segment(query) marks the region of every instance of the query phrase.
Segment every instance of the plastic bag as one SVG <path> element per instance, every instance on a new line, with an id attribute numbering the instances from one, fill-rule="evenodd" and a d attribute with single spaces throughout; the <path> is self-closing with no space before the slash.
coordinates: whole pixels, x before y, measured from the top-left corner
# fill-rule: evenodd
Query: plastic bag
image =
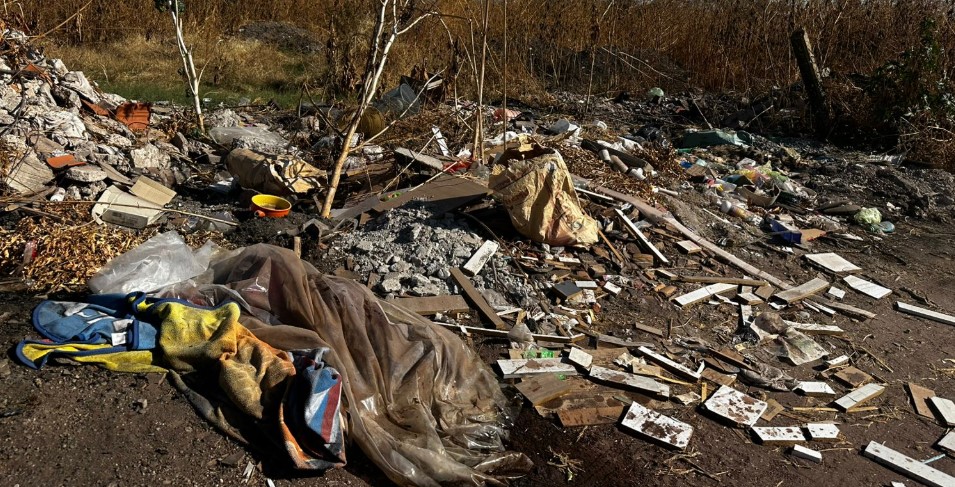
<path id="1" fill-rule="evenodd" d="M 123 294 L 138 291 L 150 292 L 165 286 L 192 278 L 202 273 L 208 268 L 211 256 L 218 246 L 211 242 L 194 252 L 174 230 L 153 237 L 130 251 L 114 259 L 101 269 L 90 279 L 88 286 L 96 294 L 116 293 Z"/>

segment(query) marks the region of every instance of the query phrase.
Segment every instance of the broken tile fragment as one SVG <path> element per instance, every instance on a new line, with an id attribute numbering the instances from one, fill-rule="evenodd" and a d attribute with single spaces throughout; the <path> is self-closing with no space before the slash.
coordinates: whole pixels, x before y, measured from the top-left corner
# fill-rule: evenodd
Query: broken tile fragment
<path id="1" fill-rule="evenodd" d="M 800 382 L 793 391 L 800 394 L 811 397 L 835 397 L 836 392 L 828 383 L 822 382 Z"/>
<path id="2" fill-rule="evenodd" d="M 928 403 L 936 414 L 942 425 L 950 427 L 955 426 L 955 404 L 951 400 L 935 396 L 928 399 Z"/>
<path id="3" fill-rule="evenodd" d="M 593 356 L 581 349 L 575 347 L 570 350 L 568 358 L 570 362 L 587 370 L 589 370 L 592 364 L 593 360 Z"/>
<path id="4" fill-rule="evenodd" d="M 804 447 L 800 445 L 794 445 L 791 454 L 796 457 L 811 461 L 815 463 L 822 463 L 822 456 L 821 452 L 816 451 L 809 448 Z"/>
<path id="5" fill-rule="evenodd" d="M 754 426 L 750 428 L 760 444 L 789 446 L 798 442 L 802 442 L 806 441 L 805 435 L 799 427 L 760 427 Z"/>
<path id="6" fill-rule="evenodd" d="M 840 438 L 840 431 L 837 425 L 829 423 L 810 423 L 805 426 L 810 440 L 814 441 L 829 442 L 837 442 Z"/>
<path id="7" fill-rule="evenodd" d="M 688 445 L 693 433 L 693 427 L 687 424 L 649 409 L 634 401 L 622 420 L 621 425 L 649 439 L 681 450 L 685 449 Z"/>
<path id="8" fill-rule="evenodd" d="M 740 392 L 728 386 L 722 386 L 703 404 L 706 409 L 716 415 L 721 417 L 738 426 L 752 426 L 761 416 L 767 407 L 766 403 Z"/>
<path id="9" fill-rule="evenodd" d="M 885 387 L 874 383 L 868 384 L 849 393 L 835 401 L 835 405 L 846 412 L 858 407 L 865 402 L 878 396 L 884 392 Z"/>

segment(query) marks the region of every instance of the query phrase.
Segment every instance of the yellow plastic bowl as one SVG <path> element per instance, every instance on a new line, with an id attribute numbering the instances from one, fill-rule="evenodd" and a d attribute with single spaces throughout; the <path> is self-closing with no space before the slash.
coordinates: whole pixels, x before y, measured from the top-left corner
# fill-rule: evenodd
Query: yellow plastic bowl
<path id="1" fill-rule="evenodd" d="M 260 194 L 252 197 L 251 202 L 251 209 L 259 216 L 275 218 L 279 218 L 287 216 L 290 211 L 291 203 L 287 200 L 277 196 L 264 194 Z"/>

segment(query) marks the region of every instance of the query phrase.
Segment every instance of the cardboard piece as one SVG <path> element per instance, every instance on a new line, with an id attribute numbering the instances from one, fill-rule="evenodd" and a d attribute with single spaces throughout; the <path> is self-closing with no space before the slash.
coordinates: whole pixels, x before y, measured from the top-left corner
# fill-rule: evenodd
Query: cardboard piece
<path id="1" fill-rule="evenodd" d="M 115 185 L 108 188 L 100 197 L 92 209 L 92 214 L 95 219 L 110 223 L 135 229 L 142 229 L 156 222 L 164 212 L 163 206 L 167 204 L 176 196 L 176 192 L 149 178 L 141 176 L 128 193 Z"/>

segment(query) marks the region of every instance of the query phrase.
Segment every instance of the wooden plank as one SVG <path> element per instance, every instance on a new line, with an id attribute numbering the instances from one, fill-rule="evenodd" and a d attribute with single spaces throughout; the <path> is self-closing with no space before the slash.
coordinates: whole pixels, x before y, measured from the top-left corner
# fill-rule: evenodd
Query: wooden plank
<path id="1" fill-rule="evenodd" d="M 658 354 L 646 347 L 639 347 L 638 352 L 651 361 L 656 363 L 672 373 L 685 379 L 694 381 L 699 381 L 701 377 L 700 373 L 699 373 L 671 360 L 663 355 Z"/>
<path id="2" fill-rule="evenodd" d="M 843 278 L 844 282 L 850 287 L 855 290 L 876 299 L 880 299 L 892 293 L 892 290 L 853 275 L 848 275 Z"/>
<path id="3" fill-rule="evenodd" d="M 875 383 L 871 383 L 852 391 L 841 398 L 836 400 L 834 404 L 843 411 L 847 412 L 858 407 L 865 402 L 879 396 L 885 391 L 885 387 Z"/>
<path id="4" fill-rule="evenodd" d="M 434 324 L 447 328 L 453 331 L 460 331 L 499 338 L 508 338 L 508 330 L 502 330 L 483 328 L 435 322 Z M 542 342 L 548 342 L 564 344 L 575 343 L 588 339 L 587 335 L 580 333 L 569 336 L 532 334 L 531 336 L 535 341 Z"/>
<path id="5" fill-rule="evenodd" d="M 954 477 L 900 453 L 872 440 L 863 451 L 863 455 L 890 469 L 931 487 L 950 487 L 955 486 L 955 477 Z"/>
<path id="6" fill-rule="evenodd" d="M 577 375 L 577 370 L 570 364 L 564 363 L 558 358 L 552 359 L 519 359 L 511 360 L 499 359 L 497 363 L 502 372 L 504 378 L 519 378 L 536 375 L 550 374 Z"/>
<path id="7" fill-rule="evenodd" d="M 536 406 L 544 403 L 561 396 L 571 390 L 572 386 L 568 381 L 559 379 L 555 374 L 546 374 L 541 376 L 534 376 L 523 379 L 520 383 L 515 386 L 525 397 L 532 405 Z"/>
<path id="8" fill-rule="evenodd" d="M 716 283 L 701 288 L 673 299 L 678 306 L 685 307 L 702 301 L 719 294 L 725 294 L 736 290 L 737 285 L 721 283 Z"/>
<path id="9" fill-rule="evenodd" d="M 469 276 L 474 276 L 480 273 L 483 268 L 486 264 L 494 255 L 498 250 L 500 246 L 496 241 L 489 240 L 484 242 L 475 252 L 469 260 L 462 266 L 462 270 Z"/>
<path id="10" fill-rule="evenodd" d="M 557 411 L 557 415 L 563 427 L 575 427 L 617 423 L 624 409 L 624 404 L 613 406 L 589 407 L 570 409 L 562 409 Z"/>
<path id="11" fill-rule="evenodd" d="M 934 415 L 928 403 L 928 399 L 935 396 L 935 392 L 932 390 L 910 382 L 907 386 L 913 406 L 918 414 L 921 416 L 934 419 Z"/>
<path id="12" fill-rule="evenodd" d="M 690 255 L 702 252 L 703 249 L 697 244 L 689 240 L 684 240 L 676 243 L 676 244 L 680 251 L 686 254 Z"/>
<path id="13" fill-rule="evenodd" d="M 732 348 L 715 349 L 709 348 L 708 351 L 711 355 L 719 361 L 724 362 L 733 366 L 752 370 L 752 368 L 746 361 L 745 357 L 734 349 Z"/>
<path id="14" fill-rule="evenodd" d="M 653 411 L 633 401 L 622 422 L 622 426 L 638 434 L 643 437 L 670 447 L 682 450 L 688 446 L 694 430 L 691 425 Z"/>
<path id="15" fill-rule="evenodd" d="M 677 279 L 683 282 L 712 284 L 717 283 L 731 284 L 741 286 L 763 287 L 768 285 L 767 281 L 742 278 L 736 278 L 717 276 L 679 276 Z"/>
<path id="16" fill-rule="evenodd" d="M 833 309 L 852 318 L 863 320 L 875 318 L 876 314 L 859 308 L 842 303 L 838 303 L 830 301 L 827 301 L 823 303 Z"/>
<path id="17" fill-rule="evenodd" d="M 496 329 L 501 330 L 508 330 L 509 328 L 488 303 L 483 296 L 473 285 L 469 278 L 458 268 L 451 268 L 450 271 L 452 277 L 461 288 L 469 302 L 474 305 L 481 315 L 488 321 L 493 324 Z"/>
<path id="18" fill-rule="evenodd" d="M 412 160 L 432 169 L 439 171 L 444 171 L 444 161 L 431 156 L 404 148 L 399 148 L 394 150 L 394 153 L 407 159 Z"/>
<path id="19" fill-rule="evenodd" d="M 613 370 L 605 367 L 597 366 L 592 366 L 589 373 L 589 377 L 596 380 L 626 387 L 641 392 L 647 393 L 664 398 L 668 398 L 670 393 L 670 389 L 668 385 L 659 383 L 649 378 L 625 372 Z"/>
<path id="20" fill-rule="evenodd" d="M 791 446 L 799 442 L 805 442 L 806 440 L 804 433 L 799 427 L 762 427 L 754 426 L 750 429 L 760 444 L 782 446 Z"/>
<path id="21" fill-rule="evenodd" d="M 404 308 L 414 313 L 424 316 L 432 316 L 438 313 L 461 313 L 466 312 L 470 309 L 466 300 L 460 295 L 445 295 L 441 296 L 405 297 L 392 299 L 388 301 Z"/>
<path id="22" fill-rule="evenodd" d="M 862 269 L 835 253 L 806 254 L 805 257 L 810 263 L 824 270 L 836 275 L 840 275 L 849 274 L 861 271 Z"/>
<path id="23" fill-rule="evenodd" d="M 488 194 L 488 188 L 470 179 L 444 174 L 440 174 L 432 181 L 406 192 L 402 193 L 398 196 L 376 204 L 371 211 L 377 214 L 402 206 L 411 201 L 422 201 L 430 203 L 429 210 L 435 215 L 440 215 Z"/>
<path id="24" fill-rule="evenodd" d="M 932 320 L 945 324 L 955 326 L 955 317 L 916 306 L 899 301 L 896 304 L 896 308 L 899 312 Z"/>
<path id="25" fill-rule="evenodd" d="M 824 279 L 819 278 L 815 278 L 797 287 L 774 294 L 776 298 L 786 303 L 791 305 L 808 298 L 820 292 L 829 287 L 829 282 Z"/>
<path id="26" fill-rule="evenodd" d="M 638 323 L 637 322 L 634 326 L 636 330 L 655 335 L 662 337 L 664 336 L 664 331 L 658 328 Z"/>
<path id="27" fill-rule="evenodd" d="M 928 399 L 928 403 L 936 414 L 938 418 L 943 426 L 951 427 L 955 426 L 955 403 L 948 399 L 935 396 Z"/>
<path id="28" fill-rule="evenodd" d="M 849 387 L 856 388 L 872 380 L 872 376 L 852 366 L 849 366 L 832 375 L 834 378 Z"/>
<path id="29" fill-rule="evenodd" d="M 649 240 L 619 208 L 614 210 L 623 222 L 625 227 L 640 243 L 644 250 L 649 251 L 654 257 L 658 263 L 666 265 L 670 263 L 657 247 L 650 242 Z"/>
<path id="30" fill-rule="evenodd" d="M 738 294 L 735 299 L 743 304 L 748 305 L 757 305 L 763 302 L 762 298 L 750 292 Z"/>

